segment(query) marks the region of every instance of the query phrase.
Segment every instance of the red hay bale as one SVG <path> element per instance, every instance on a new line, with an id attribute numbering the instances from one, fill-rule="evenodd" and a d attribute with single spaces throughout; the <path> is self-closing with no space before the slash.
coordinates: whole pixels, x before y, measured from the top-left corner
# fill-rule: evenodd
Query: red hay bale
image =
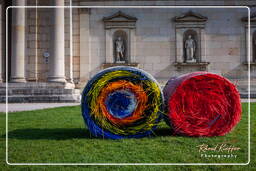
<path id="1" fill-rule="evenodd" d="M 240 121 L 241 115 L 241 106 L 239 93 L 234 84 L 233 84 L 228 80 L 218 75 L 206 72 L 193 72 L 195 73 L 186 74 L 179 77 L 171 78 L 164 88 L 164 94 L 168 111 L 168 115 L 167 120 L 172 128 L 174 134 L 193 136 L 221 136 L 231 131 L 234 126 Z"/>

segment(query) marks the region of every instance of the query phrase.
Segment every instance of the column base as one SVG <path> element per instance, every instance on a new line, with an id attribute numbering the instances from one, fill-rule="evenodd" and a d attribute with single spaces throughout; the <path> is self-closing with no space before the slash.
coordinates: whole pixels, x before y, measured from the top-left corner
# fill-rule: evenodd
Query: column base
<path id="1" fill-rule="evenodd" d="M 68 78 L 66 81 L 69 83 L 74 84 L 73 79 Z"/>
<path id="2" fill-rule="evenodd" d="M 48 77 L 48 82 L 52 82 L 61 83 L 66 83 L 66 79 L 63 77 Z"/>
<path id="3" fill-rule="evenodd" d="M 66 82 L 65 87 L 65 88 L 70 89 L 74 89 L 75 88 L 75 84 L 74 83 Z"/>
<path id="4" fill-rule="evenodd" d="M 25 83 L 26 81 L 26 79 L 22 77 L 11 77 L 10 82 L 15 83 Z"/>

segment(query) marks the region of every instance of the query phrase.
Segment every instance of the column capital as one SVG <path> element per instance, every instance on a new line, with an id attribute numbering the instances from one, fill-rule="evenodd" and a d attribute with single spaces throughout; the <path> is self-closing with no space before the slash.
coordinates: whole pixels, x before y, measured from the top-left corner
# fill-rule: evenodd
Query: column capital
<path id="1" fill-rule="evenodd" d="M 52 1 L 53 5 L 54 6 L 65 6 L 65 0 L 54 0 Z"/>
<path id="2" fill-rule="evenodd" d="M 12 3 L 14 6 L 25 6 L 26 4 L 26 0 L 13 0 Z"/>
<path id="3" fill-rule="evenodd" d="M 90 14 L 90 9 L 88 8 L 79 8 L 79 13 L 82 14 Z"/>

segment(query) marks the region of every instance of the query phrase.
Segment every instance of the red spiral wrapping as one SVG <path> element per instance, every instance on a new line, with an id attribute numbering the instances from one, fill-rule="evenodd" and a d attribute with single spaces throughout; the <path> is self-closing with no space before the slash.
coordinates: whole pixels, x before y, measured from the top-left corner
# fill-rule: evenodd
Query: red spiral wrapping
<path id="1" fill-rule="evenodd" d="M 164 88 L 164 95 L 166 100 L 166 104 L 168 112 L 167 116 L 167 120 L 172 128 L 174 134 L 190 136 L 204 136 L 208 137 L 213 136 L 221 136 L 231 131 L 241 118 L 241 106 L 239 93 L 235 85 L 225 78 L 218 75 L 206 72 L 194 72 L 170 79 Z"/>

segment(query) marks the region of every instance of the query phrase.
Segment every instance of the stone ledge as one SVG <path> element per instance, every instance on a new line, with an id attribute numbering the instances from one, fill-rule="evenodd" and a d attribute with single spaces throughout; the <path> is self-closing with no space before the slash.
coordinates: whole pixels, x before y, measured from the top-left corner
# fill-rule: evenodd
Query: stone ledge
<path id="1" fill-rule="evenodd" d="M 192 63 L 179 62 L 175 62 L 174 65 L 176 66 L 180 65 L 181 66 L 197 66 L 208 65 L 211 63 L 209 62 L 192 62 L 194 63 L 190 62 Z"/>
<path id="2" fill-rule="evenodd" d="M 198 67 L 200 71 L 204 71 L 208 68 L 206 67 L 211 63 L 209 62 L 195 62 L 191 63 L 179 62 L 175 62 L 174 65 L 175 66 L 177 67 L 177 70 L 181 70 L 183 66 L 184 67 Z"/>
<path id="3" fill-rule="evenodd" d="M 139 67 L 139 63 L 104 63 L 104 65 L 103 63 L 101 67 L 103 68 L 103 69 L 111 67 L 120 66 L 126 66 L 135 67 Z"/>
<path id="4" fill-rule="evenodd" d="M 251 67 L 252 66 L 256 66 L 256 62 L 250 62 Z M 250 64 L 247 62 L 243 62 L 243 64 L 248 66 Z"/>
<path id="5" fill-rule="evenodd" d="M 248 98 L 248 93 L 240 93 L 240 98 Z M 250 99 L 256 99 L 256 93 L 250 93 Z"/>

